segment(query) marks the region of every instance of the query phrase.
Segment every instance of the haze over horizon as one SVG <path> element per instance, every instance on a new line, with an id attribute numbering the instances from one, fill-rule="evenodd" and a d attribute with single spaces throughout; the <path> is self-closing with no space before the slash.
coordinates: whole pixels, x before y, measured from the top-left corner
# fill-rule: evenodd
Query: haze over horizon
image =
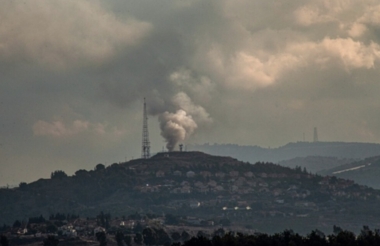
<path id="1" fill-rule="evenodd" d="M 281 1 L 171 0 L 154 1 L 88 0 L 58 0 L 12 1 L 0 1 L 0 186 L 49 177 L 53 170 L 63 170 L 69 174 L 79 169 L 91 169 L 98 163 L 109 164 L 140 157 L 141 151 L 142 117 L 142 98 L 146 97 L 149 114 L 149 127 L 152 153 L 160 151 L 166 143 L 161 135 L 187 143 L 226 143 L 277 147 L 290 142 L 302 141 L 304 132 L 306 141 L 312 141 L 314 127 L 318 127 L 319 141 L 367 142 L 380 143 L 380 84 L 378 80 L 380 73 L 380 3 L 368 0 L 359 1 L 341 0 Z"/>

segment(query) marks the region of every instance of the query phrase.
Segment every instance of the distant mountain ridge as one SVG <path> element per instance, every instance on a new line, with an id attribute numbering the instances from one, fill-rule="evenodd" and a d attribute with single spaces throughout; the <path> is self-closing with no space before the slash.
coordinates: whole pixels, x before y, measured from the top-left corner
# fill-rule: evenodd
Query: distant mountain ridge
<path id="1" fill-rule="evenodd" d="M 337 142 L 298 142 L 294 143 L 289 143 L 283 146 L 276 148 L 264 148 L 257 146 L 244 146 L 232 144 L 214 144 L 192 145 L 188 145 L 186 149 L 191 150 L 202 151 L 206 153 L 214 155 L 229 156 L 253 163 L 260 161 L 277 163 L 281 161 L 292 159 L 297 157 L 318 156 L 332 157 L 352 159 L 363 159 L 368 157 L 380 155 L 380 144 L 374 143 Z"/>

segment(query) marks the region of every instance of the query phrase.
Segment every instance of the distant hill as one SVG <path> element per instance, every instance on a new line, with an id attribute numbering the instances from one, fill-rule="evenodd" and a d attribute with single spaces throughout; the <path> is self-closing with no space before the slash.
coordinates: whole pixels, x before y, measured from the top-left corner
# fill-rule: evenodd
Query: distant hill
<path id="1" fill-rule="evenodd" d="M 233 226 L 242 226 L 268 232 L 282 231 L 286 228 L 291 228 L 297 231 L 307 233 L 316 228 L 331 232 L 332 225 L 336 224 L 352 231 L 357 231 L 364 225 L 368 225 L 372 228 L 380 228 L 380 191 L 358 185 L 351 181 L 329 177 L 324 177 L 305 172 L 300 168 L 293 169 L 270 163 L 257 163 L 253 165 L 230 157 L 214 156 L 199 152 L 171 152 L 158 154 L 149 159 L 139 159 L 119 164 L 113 164 L 107 167 L 101 164 L 97 165 L 93 171 L 79 170 L 72 176 L 67 176 L 61 172 L 55 172 L 51 179 L 41 179 L 29 184 L 21 183 L 20 187 L 11 189 L 0 189 L 0 223 L 12 224 L 16 219 L 27 221 L 29 217 L 42 215 L 46 217 L 54 213 L 78 214 L 84 217 L 97 215 L 100 211 L 109 212 L 114 216 L 128 215 L 136 212 L 156 214 L 171 214 L 217 221 L 230 221 Z"/>
<path id="2" fill-rule="evenodd" d="M 363 160 L 350 163 L 319 172 L 320 174 L 325 175 L 335 176 L 340 178 L 349 179 L 354 181 L 359 184 L 369 186 L 380 190 L 380 156 L 373 157 L 367 158 Z"/>
<path id="3" fill-rule="evenodd" d="M 333 157 L 349 159 L 362 159 L 380 154 L 380 144 L 372 143 L 357 143 L 335 142 L 299 142 L 295 143 L 289 143 L 283 146 L 276 148 L 264 148 L 257 146 L 245 146 L 230 144 L 219 144 L 187 145 L 188 150 L 200 151 L 214 155 L 229 156 L 253 163 L 260 161 L 265 162 L 272 162 L 277 163 L 284 160 L 292 159 L 298 157 L 316 156 Z"/>
<path id="4" fill-rule="evenodd" d="M 300 167 L 302 168 L 306 168 L 307 171 L 312 173 L 316 173 L 327 170 L 344 165 L 346 165 L 358 161 L 354 159 L 340 158 L 336 157 L 314 156 L 309 156 L 307 157 L 298 157 L 288 160 L 281 161 L 278 163 L 282 166 L 284 166 L 292 168 Z"/>

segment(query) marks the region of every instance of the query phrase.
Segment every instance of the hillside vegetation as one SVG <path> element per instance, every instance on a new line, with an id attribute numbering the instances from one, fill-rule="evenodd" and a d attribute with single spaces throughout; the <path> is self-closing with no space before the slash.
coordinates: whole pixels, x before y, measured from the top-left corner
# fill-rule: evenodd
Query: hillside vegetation
<path id="1" fill-rule="evenodd" d="M 308 232 L 316 228 L 326 228 L 331 229 L 334 224 L 339 224 L 350 230 L 357 231 L 364 224 L 379 229 L 380 210 L 376 209 L 380 206 L 380 191 L 358 185 L 351 181 L 311 174 L 299 168 L 292 169 L 269 163 L 261 163 L 251 164 L 228 157 L 213 156 L 199 152 L 172 152 L 158 154 L 149 159 L 140 159 L 118 164 L 113 164 L 107 167 L 101 164 L 96 165 L 94 171 L 79 170 L 71 177 L 59 171 L 53 173 L 51 179 L 41 179 L 29 184 L 22 183 L 17 189 L 0 189 L 0 223 L 12 223 L 16 219 L 24 219 L 34 216 L 62 213 L 78 214 L 82 216 L 94 216 L 101 211 L 108 211 L 117 216 L 125 215 L 137 212 L 157 214 L 171 214 L 217 221 L 228 220 L 232 225 L 247 227 L 269 232 L 273 232 L 288 228 Z"/>

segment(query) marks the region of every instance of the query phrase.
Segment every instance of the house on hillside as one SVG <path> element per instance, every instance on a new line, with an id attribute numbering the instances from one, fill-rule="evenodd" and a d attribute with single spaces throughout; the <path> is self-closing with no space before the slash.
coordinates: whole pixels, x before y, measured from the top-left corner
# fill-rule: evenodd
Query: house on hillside
<path id="1" fill-rule="evenodd" d="M 191 209 L 192 207 L 194 209 L 195 208 L 199 208 L 201 204 L 200 202 L 196 201 L 191 201 L 189 205 Z"/>
<path id="2" fill-rule="evenodd" d="M 77 232 L 73 227 L 72 225 L 64 225 L 62 226 L 57 230 L 61 232 L 63 236 L 69 237 L 72 238 L 77 237 Z"/>
<path id="3" fill-rule="evenodd" d="M 235 178 L 233 177 L 238 177 L 239 176 L 239 172 L 237 171 L 230 171 L 229 174 L 229 176 Z"/>
<path id="4" fill-rule="evenodd" d="M 237 192 L 239 189 L 239 187 L 235 185 L 231 185 L 233 186 L 230 186 L 230 191 L 233 192 Z"/>
<path id="5" fill-rule="evenodd" d="M 260 176 L 262 178 L 267 178 L 268 177 L 267 173 L 263 172 L 265 173 L 261 173 Z"/>
<path id="6" fill-rule="evenodd" d="M 192 178 L 195 177 L 195 172 L 191 171 L 188 171 L 186 174 L 186 175 L 188 178 Z"/>
<path id="7" fill-rule="evenodd" d="M 278 188 L 274 189 L 272 192 L 273 196 L 278 197 L 276 196 L 280 196 L 282 194 L 282 190 Z"/>
<path id="8" fill-rule="evenodd" d="M 182 172 L 178 170 L 177 170 L 173 172 L 173 175 L 176 176 L 182 176 Z"/>
<path id="9" fill-rule="evenodd" d="M 213 180 L 211 180 L 207 183 L 208 185 L 208 186 L 212 187 L 216 187 L 217 186 L 217 182 Z"/>
<path id="10" fill-rule="evenodd" d="M 198 181 L 194 183 L 194 186 L 198 188 L 202 187 L 205 185 L 200 181 Z"/>
<path id="11" fill-rule="evenodd" d="M 272 178 L 278 178 L 278 174 L 276 173 L 271 173 L 267 175 L 269 176 L 267 177 Z"/>
<path id="12" fill-rule="evenodd" d="M 245 177 L 250 178 L 254 178 L 255 176 L 250 170 L 249 172 L 245 172 L 244 175 Z"/>
<path id="13" fill-rule="evenodd" d="M 105 228 L 99 226 L 95 228 L 94 229 L 94 234 L 101 232 L 106 232 Z"/>
<path id="14" fill-rule="evenodd" d="M 224 178 L 225 177 L 225 173 L 223 172 L 218 172 L 214 175 L 219 178 Z"/>
<path id="15" fill-rule="evenodd" d="M 161 170 L 160 170 L 156 172 L 156 177 L 165 177 L 165 173 Z"/>
<path id="16" fill-rule="evenodd" d="M 224 189 L 221 185 L 217 185 L 214 189 L 215 192 L 219 192 L 224 191 Z"/>
<path id="17" fill-rule="evenodd" d="M 213 175 L 211 172 L 207 171 L 201 171 L 200 174 L 203 178 L 212 177 Z"/>
<path id="18" fill-rule="evenodd" d="M 246 180 L 246 178 L 242 177 L 241 177 L 237 178 L 237 180 L 235 181 L 235 185 L 242 186 Z"/>
<path id="19" fill-rule="evenodd" d="M 189 186 L 183 186 L 180 191 L 180 193 L 184 194 L 191 193 L 191 187 Z"/>
<path id="20" fill-rule="evenodd" d="M 170 193 L 174 194 L 178 194 L 181 193 L 181 188 L 175 188 L 171 190 Z"/>
<path id="21" fill-rule="evenodd" d="M 256 187 L 257 186 L 257 182 L 255 181 L 247 181 L 247 185 L 251 187 Z"/>

